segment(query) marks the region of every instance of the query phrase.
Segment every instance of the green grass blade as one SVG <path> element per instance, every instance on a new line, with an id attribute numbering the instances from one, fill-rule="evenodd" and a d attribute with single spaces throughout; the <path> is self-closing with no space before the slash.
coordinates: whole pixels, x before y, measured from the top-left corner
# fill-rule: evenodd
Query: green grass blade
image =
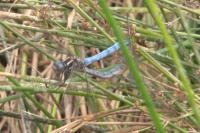
<path id="1" fill-rule="evenodd" d="M 171 37 L 168 33 L 167 29 L 164 22 L 159 9 L 155 2 L 155 0 L 145 0 L 146 6 L 147 6 L 149 10 L 159 27 L 164 38 L 164 42 L 165 42 L 168 48 L 168 50 L 175 63 L 176 67 L 176 69 L 179 75 L 183 85 L 183 88 L 187 94 L 189 103 L 191 106 L 194 114 L 195 114 L 198 125 L 200 128 L 200 113 L 197 105 L 195 101 L 195 96 L 185 70 L 181 63 L 180 59 L 178 55 L 174 46 L 173 45 L 173 41 Z"/>
<path id="2" fill-rule="evenodd" d="M 114 19 L 111 12 L 108 7 L 105 0 L 100 0 L 100 6 L 102 7 L 106 17 L 113 30 L 114 33 L 118 40 L 118 41 L 120 44 L 121 49 L 127 61 L 128 65 L 130 69 L 131 74 L 135 77 L 136 84 L 140 90 L 142 94 L 144 100 L 146 104 L 149 111 L 151 117 L 154 122 L 158 132 L 162 133 L 165 132 L 165 131 L 162 124 L 159 116 L 152 101 L 152 99 L 150 96 L 149 91 L 148 93 L 147 88 L 145 85 L 138 68 L 135 62 L 131 53 L 128 49 L 128 48 L 124 43 L 124 38 L 121 30 L 120 29 L 119 25 L 117 23 Z"/>

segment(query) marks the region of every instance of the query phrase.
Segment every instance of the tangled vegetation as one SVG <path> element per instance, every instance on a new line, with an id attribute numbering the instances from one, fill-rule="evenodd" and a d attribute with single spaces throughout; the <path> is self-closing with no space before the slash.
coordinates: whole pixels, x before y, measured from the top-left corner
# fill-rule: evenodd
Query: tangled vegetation
<path id="1" fill-rule="evenodd" d="M 200 2 L 193 0 L 143 0 L 98 0 L 25 0 L 17 1 L 9 0 L 1 0 L 0 5 L 0 96 L 0 132 L 20 133 L 25 132 L 29 133 L 34 132 L 55 132 L 108 133 L 147 132 L 187 132 L 196 133 L 200 132 L 200 100 L 199 96 L 200 92 L 200 50 L 199 45 L 200 41 L 200 23 L 199 19 L 200 15 Z M 116 43 L 119 42 L 121 49 L 110 56 L 103 59 L 88 66 L 89 69 L 97 70 L 105 73 L 118 66 L 123 64 L 124 68 L 122 72 L 118 73 L 111 77 L 107 78 L 100 78 L 85 72 L 72 71 L 67 80 L 62 80 L 67 75 L 62 75 L 53 69 L 53 65 L 55 61 L 64 61 L 69 57 L 83 59 L 97 54 Z M 125 40 L 129 41 L 130 45 L 125 45 Z"/>

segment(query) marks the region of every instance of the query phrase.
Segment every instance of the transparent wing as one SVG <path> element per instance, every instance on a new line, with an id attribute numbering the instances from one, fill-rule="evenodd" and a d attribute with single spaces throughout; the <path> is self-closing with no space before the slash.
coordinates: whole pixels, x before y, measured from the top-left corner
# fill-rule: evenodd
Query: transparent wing
<path id="1" fill-rule="evenodd" d="M 101 78 L 105 79 L 107 78 L 111 78 L 122 73 L 125 69 L 125 65 L 120 64 L 116 64 L 114 65 L 113 65 L 103 69 L 99 69 L 97 70 L 93 69 L 85 68 L 85 72 L 91 75 Z"/>

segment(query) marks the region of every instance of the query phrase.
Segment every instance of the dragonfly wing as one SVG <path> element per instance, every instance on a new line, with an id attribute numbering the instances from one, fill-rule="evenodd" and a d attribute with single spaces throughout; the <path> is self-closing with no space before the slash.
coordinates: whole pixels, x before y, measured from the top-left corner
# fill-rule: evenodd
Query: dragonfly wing
<path id="1" fill-rule="evenodd" d="M 105 71 L 99 69 L 97 70 L 86 68 L 85 67 L 85 72 L 91 75 L 101 78 L 105 79 L 107 78 L 111 78 L 117 75 L 123 74 L 122 73 L 125 69 L 125 65 L 119 64 L 116 65 L 110 68 Z"/>

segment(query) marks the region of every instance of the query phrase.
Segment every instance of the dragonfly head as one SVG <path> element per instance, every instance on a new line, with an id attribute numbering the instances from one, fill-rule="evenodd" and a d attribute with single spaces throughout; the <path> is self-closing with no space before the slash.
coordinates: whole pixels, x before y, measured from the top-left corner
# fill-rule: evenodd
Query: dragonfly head
<path id="1" fill-rule="evenodd" d="M 53 64 L 53 69 L 58 72 L 62 72 L 65 68 L 65 66 L 63 62 L 61 61 L 55 61 Z"/>
<path id="2" fill-rule="evenodd" d="M 64 61 L 55 61 L 53 64 L 53 70 L 57 73 L 55 74 L 62 78 L 63 81 L 67 80 L 73 71 L 84 72 L 85 70 L 85 66 L 82 60 L 78 58 L 73 57 L 69 57 Z"/>
<path id="3" fill-rule="evenodd" d="M 53 64 L 53 70 L 58 73 L 64 73 L 62 72 L 68 73 L 66 72 L 71 73 L 71 71 L 76 71 L 83 72 L 85 70 L 85 66 L 82 60 L 78 58 L 73 57 L 69 57 L 64 61 L 55 61 Z"/>

